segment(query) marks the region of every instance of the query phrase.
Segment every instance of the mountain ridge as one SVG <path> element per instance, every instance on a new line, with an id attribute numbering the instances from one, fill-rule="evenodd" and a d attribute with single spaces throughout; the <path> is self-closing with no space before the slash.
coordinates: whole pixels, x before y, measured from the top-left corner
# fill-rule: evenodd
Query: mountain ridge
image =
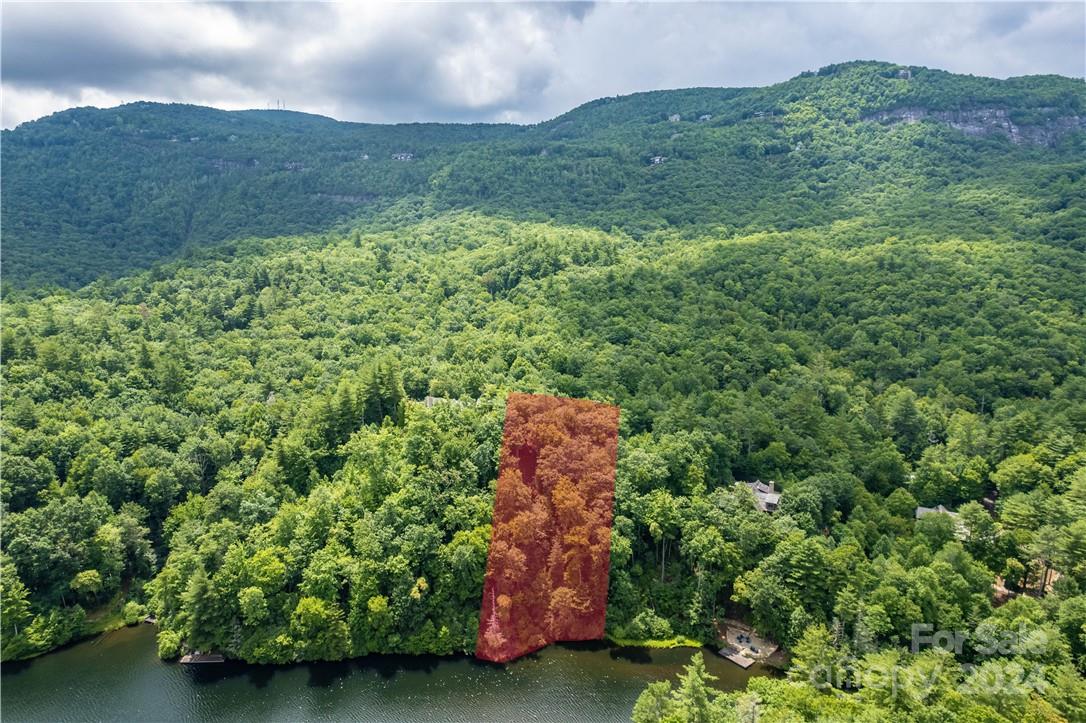
<path id="1" fill-rule="evenodd" d="M 4 129 L 3 133 L 10 133 L 24 126 L 38 123 L 77 112 L 94 111 L 107 112 L 133 108 L 172 108 L 191 109 L 229 114 L 272 114 L 310 118 L 354 126 L 377 127 L 400 126 L 492 126 L 522 128 L 531 128 L 555 123 L 566 116 L 607 104 L 656 95 L 724 91 L 734 94 L 762 89 L 773 89 L 788 85 L 805 78 L 824 77 L 852 69 L 875 69 L 933 73 L 996 84 L 1017 84 L 1043 80 L 1061 82 L 1067 81 L 1086 82 L 1086 78 L 1049 74 L 1028 74 L 1003 78 L 952 72 L 924 66 L 896 64 L 888 61 L 868 60 L 857 60 L 827 65 L 815 71 L 804 71 L 786 80 L 763 86 L 697 86 L 666 88 L 638 91 L 611 96 L 603 96 L 583 102 L 554 117 L 530 123 L 496 122 L 485 121 L 471 122 L 443 121 L 401 121 L 388 123 L 346 120 L 322 114 L 288 109 L 248 108 L 231 110 L 191 103 L 138 100 L 107 107 L 93 106 L 76 106 L 58 111 L 33 120 L 25 121 L 10 129 Z"/>
<path id="2" fill-rule="evenodd" d="M 245 237 L 325 231 L 384 215 L 400 201 L 417 198 L 436 211 L 471 209 L 531 220 L 549 218 L 601 228 L 621 227 L 636 235 L 665 227 L 726 225 L 746 230 L 823 223 L 847 214 L 852 196 L 878 188 L 900 188 L 908 177 L 921 181 L 934 169 L 991 183 L 995 165 L 1051 170 L 1078 160 L 1084 150 L 1086 84 L 1054 75 L 1002 80 L 959 75 L 921 67 L 856 61 L 804 73 L 782 83 L 758 88 L 696 88 L 646 92 L 593 100 L 540 124 L 365 124 L 290 111 L 225 111 L 200 106 L 139 102 L 108 109 L 70 109 L 3 133 L 5 287 L 80 286 L 98 277 L 146 267 L 186 247 Z M 765 199 L 775 196 L 795 199 L 787 215 L 768 212 Z M 953 118 L 974 112 L 993 115 L 989 122 L 958 122 Z M 884 116 L 920 108 L 905 124 Z"/>

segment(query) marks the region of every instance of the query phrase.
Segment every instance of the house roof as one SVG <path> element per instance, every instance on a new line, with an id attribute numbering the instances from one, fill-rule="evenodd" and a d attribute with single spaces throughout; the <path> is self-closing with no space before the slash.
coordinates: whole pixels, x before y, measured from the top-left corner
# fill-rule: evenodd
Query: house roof
<path id="1" fill-rule="evenodd" d="M 952 517 L 958 517 L 957 513 L 951 511 L 943 505 L 940 504 L 932 508 L 921 506 L 917 506 L 915 513 L 915 518 L 919 519 L 929 514 L 938 513 L 948 514 Z"/>
<path id="2" fill-rule="evenodd" d="M 765 483 L 759 480 L 752 482 L 739 482 L 736 484 L 741 484 L 748 487 L 753 493 L 760 508 L 767 512 L 769 506 L 776 507 L 779 503 L 782 494 L 775 491 L 773 482 Z"/>

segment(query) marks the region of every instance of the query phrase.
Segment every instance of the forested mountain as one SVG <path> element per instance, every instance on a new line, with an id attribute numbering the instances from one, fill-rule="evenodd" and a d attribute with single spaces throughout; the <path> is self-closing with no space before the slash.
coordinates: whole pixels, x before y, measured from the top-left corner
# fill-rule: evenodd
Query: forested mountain
<path id="1" fill-rule="evenodd" d="M 1083 82 L 1054 76 L 997 81 L 877 63 L 844 63 L 767 88 L 667 91 L 596 101 L 539 126 L 369 126 L 275 111 L 238 113 L 151 104 L 67 111 L 4 133 L 3 477 L 3 658 L 38 654 L 123 615 L 157 614 L 161 655 L 202 648 L 259 663 L 342 658 L 380 651 L 449 653 L 474 649 L 505 394 L 513 390 L 590 398 L 622 407 L 607 629 L 615 640 L 713 639 L 715 618 L 739 614 L 796 652 L 791 678 L 755 681 L 748 692 L 716 696 L 695 663 L 677 690 L 654 684 L 634 712 L 641 719 L 734 719 L 755 704 L 783 720 L 825 717 L 882 719 L 1079 720 L 1086 704 L 1086 114 Z M 877 686 L 811 685 L 806 673 L 820 666 L 850 674 L 890 666 L 935 681 L 889 696 Z M 974 635 L 957 655 L 907 651 L 915 622 Z M 775 513 L 761 512 L 743 481 L 774 479 L 783 495 Z M 992 656 L 974 642 L 1007 633 L 1018 636 Z M 957 511 L 915 518 L 918 504 Z M 1010 691 L 983 682 L 1017 676 Z"/>
<path id="2" fill-rule="evenodd" d="M 189 246 L 223 240 L 329 230 L 354 220 L 371 220 L 401 199 L 423 199 L 430 212 L 469 208 L 523 220 L 546 220 L 620 230 L 635 236 L 675 225 L 734 232 L 799 228 L 877 212 L 890 232 L 921 205 L 932 210 L 939 222 L 984 233 L 1012 230 L 1021 237 L 1064 244 L 1075 240 L 1074 168 L 1065 167 L 1084 152 L 1081 130 L 1086 122 L 1081 81 L 1052 76 L 1001 81 L 870 62 L 830 66 L 769 88 L 661 91 L 597 100 L 538 126 L 419 124 L 391 126 L 336 122 L 328 118 L 284 111 L 227 112 L 190 106 L 137 103 L 110 109 L 76 108 L 3 132 L 5 282 L 14 286 L 82 285 L 104 275 L 118 276 Z M 1006 215 L 1023 188 L 1038 189 L 1051 207 L 1024 229 Z"/>

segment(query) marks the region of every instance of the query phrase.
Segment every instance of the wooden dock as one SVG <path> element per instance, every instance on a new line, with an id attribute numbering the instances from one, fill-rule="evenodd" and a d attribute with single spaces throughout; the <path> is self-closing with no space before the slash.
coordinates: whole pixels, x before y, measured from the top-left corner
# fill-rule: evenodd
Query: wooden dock
<path id="1" fill-rule="evenodd" d="M 775 642 L 756 633 L 752 627 L 738 620 L 726 618 L 722 621 L 717 623 L 717 631 L 723 646 L 719 651 L 720 655 L 745 669 L 750 667 L 756 662 L 764 662 L 776 653 L 779 647 Z"/>
<path id="2" fill-rule="evenodd" d="M 718 654 L 745 669 L 753 665 L 756 661 L 753 659 L 745 656 L 739 651 L 734 648 L 727 647 L 719 649 Z"/>
<path id="3" fill-rule="evenodd" d="M 225 658 L 221 654 L 203 653 L 196 651 L 197 652 L 182 656 L 179 662 L 182 664 L 208 664 L 221 663 L 225 662 Z"/>

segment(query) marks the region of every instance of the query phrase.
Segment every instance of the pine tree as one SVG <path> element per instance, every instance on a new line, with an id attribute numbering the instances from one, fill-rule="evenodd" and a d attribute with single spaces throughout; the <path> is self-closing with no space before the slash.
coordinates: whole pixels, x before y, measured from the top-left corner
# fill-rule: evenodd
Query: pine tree
<path id="1" fill-rule="evenodd" d="M 340 380 L 333 398 L 330 411 L 332 436 L 336 445 L 345 442 L 355 430 L 361 427 L 360 410 L 357 405 L 359 396 L 358 391 L 353 383 L 346 377 Z"/>
<path id="2" fill-rule="evenodd" d="M 641 694 L 635 704 L 632 714 L 632 720 L 636 723 L 657 723 L 671 716 L 674 711 L 675 704 L 671 699 L 671 684 L 667 681 L 659 681 L 650 684 Z"/>
<path id="3" fill-rule="evenodd" d="M 187 621 L 186 640 L 189 646 L 196 649 L 205 649 L 214 646 L 217 637 L 215 633 L 215 615 L 217 599 L 205 570 L 201 565 L 194 572 L 182 597 L 182 608 L 186 615 Z"/>
<path id="4" fill-rule="evenodd" d="M 154 361 L 145 342 L 141 341 L 140 343 L 138 355 L 138 363 L 141 369 L 152 370 L 154 366 Z"/>
<path id="5" fill-rule="evenodd" d="M 20 636 L 20 626 L 30 618 L 30 611 L 28 599 L 29 591 L 19 578 L 14 565 L 5 557 L 0 564 L 0 617 L 3 623 L 3 636 L 6 648 L 10 632 L 15 637 Z"/>
<path id="6" fill-rule="evenodd" d="M 377 365 L 376 376 L 376 382 L 381 403 L 382 421 L 385 416 L 390 417 L 395 425 L 403 424 L 404 401 L 406 396 L 403 386 L 402 376 L 397 361 L 386 361 Z"/>
<path id="7" fill-rule="evenodd" d="M 374 368 L 370 367 L 364 371 L 359 384 L 360 395 L 362 402 L 361 411 L 364 424 L 380 424 L 384 417 L 384 409 Z"/>
<path id="8" fill-rule="evenodd" d="M 686 673 L 680 679 L 680 685 L 673 695 L 674 700 L 682 714 L 683 719 L 695 723 L 708 723 L 711 719 L 710 696 L 709 682 L 718 679 L 706 670 L 702 653 L 700 651 L 693 656 L 689 665 L 684 666 Z"/>

